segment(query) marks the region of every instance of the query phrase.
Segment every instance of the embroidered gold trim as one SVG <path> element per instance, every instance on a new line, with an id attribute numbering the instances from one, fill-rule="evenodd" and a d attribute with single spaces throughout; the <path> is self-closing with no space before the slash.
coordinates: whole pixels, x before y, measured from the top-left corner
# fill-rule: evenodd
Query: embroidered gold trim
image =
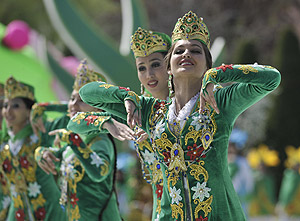
<path id="1" fill-rule="evenodd" d="M 202 167 L 205 163 L 204 161 L 200 161 L 199 164 L 198 166 L 198 164 L 194 164 L 190 165 L 191 170 L 190 173 L 196 180 L 200 181 L 200 175 L 203 175 L 204 177 L 204 182 L 207 182 L 208 178 L 208 174 L 207 170 L 203 167 Z"/>
<path id="2" fill-rule="evenodd" d="M 201 203 L 200 199 L 195 199 L 194 202 L 196 204 L 198 204 L 197 207 L 196 207 L 194 212 L 195 218 L 198 218 L 198 214 L 200 211 L 201 210 L 205 213 L 205 217 L 207 216 L 210 211 L 211 213 L 211 204 L 213 200 L 213 196 L 211 195 L 208 199 L 202 202 Z"/>
<path id="3" fill-rule="evenodd" d="M 249 65 L 240 65 L 242 66 L 237 69 L 244 71 L 242 72 L 245 74 L 249 74 L 251 72 L 258 73 L 258 70 L 257 70 L 253 67 Z"/>
<path id="4" fill-rule="evenodd" d="M 107 89 L 111 88 L 109 87 L 114 87 L 114 85 L 110 84 L 103 84 L 99 85 L 99 87 L 103 87 Z"/>
<path id="5" fill-rule="evenodd" d="M 179 202 L 179 205 L 173 204 L 171 204 L 172 214 L 172 218 L 176 218 L 177 220 L 178 216 L 179 214 L 181 218 L 181 221 L 183 221 L 184 220 L 182 206 L 183 208 L 183 203 L 181 202 Z"/>

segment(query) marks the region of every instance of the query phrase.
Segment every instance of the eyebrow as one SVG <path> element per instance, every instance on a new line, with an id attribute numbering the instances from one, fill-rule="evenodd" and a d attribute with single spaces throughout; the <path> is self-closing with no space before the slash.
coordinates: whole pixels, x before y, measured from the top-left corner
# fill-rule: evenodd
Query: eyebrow
<path id="1" fill-rule="evenodd" d="M 150 62 L 158 60 L 156 61 L 162 61 L 158 58 L 154 58 L 150 60 Z"/>
<path id="2" fill-rule="evenodd" d="M 158 58 L 154 58 L 150 60 L 150 62 L 157 61 L 162 61 Z M 142 65 L 146 63 L 144 62 L 140 62 L 136 65 L 140 66 L 138 65 Z"/>
<path id="3" fill-rule="evenodd" d="M 190 46 L 196 46 L 202 49 L 202 46 L 197 44 L 193 44 Z M 176 46 L 179 48 L 184 47 L 183 45 L 178 45 L 180 46 Z"/>

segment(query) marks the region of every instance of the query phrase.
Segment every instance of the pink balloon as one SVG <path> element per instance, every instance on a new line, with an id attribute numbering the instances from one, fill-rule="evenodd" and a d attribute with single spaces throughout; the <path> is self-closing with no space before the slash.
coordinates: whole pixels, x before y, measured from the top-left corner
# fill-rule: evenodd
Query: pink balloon
<path id="1" fill-rule="evenodd" d="M 3 44 L 9 48 L 13 50 L 19 50 L 21 49 L 28 44 L 29 40 L 29 36 L 30 30 L 29 26 L 23 21 L 19 20 L 14 20 L 8 24 L 6 29 L 4 38 L 2 40 Z"/>
<path id="2" fill-rule="evenodd" d="M 60 65 L 70 73 L 75 76 L 76 76 L 78 65 L 79 67 L 80 62 L 76 57 L 72 56 L 66 56 L 68 57 L 63 57 L 60 61 Z"/>

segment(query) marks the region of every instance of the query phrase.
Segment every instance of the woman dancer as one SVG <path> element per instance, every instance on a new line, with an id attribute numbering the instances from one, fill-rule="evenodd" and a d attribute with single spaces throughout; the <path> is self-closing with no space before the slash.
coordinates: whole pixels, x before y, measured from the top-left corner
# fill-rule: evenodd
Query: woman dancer
<path id="1" fill-rule="evenodd" d="M 174 86 L 175 95 L 170 104 L 163 104 L 152 98 L 139 97 L 134 92 L 125 90 L 103 82 L 95 82 L 84 86 L 79 92 L 83 101 L 91 105 L 108 111 L 117 109 L 118 103 L 125 104 L 126 109 L 121 107 L 118 111 L 127 117 L 129 125 L 133 126 L 137 124 L 150 134 L 158 160 L 162 168 L 164 185 L 161 208 L 160 220 L 246 220 L 237 195 L 234 190 L 228 170 L 227 156 L 228 140 L 236 118 L 246 109 L 272 91 L 280 84 L 280 73 L 275 69 L 269 66 L 255 65 L 224 65 L 211 69 L 211 58 L 209 50 L 210 43 L 209 32 L 202 18 L 198 18 L 196 14 L 190 11 L 177 21 L 172 34 L 172 46 L 167 56 L 168 68 L 169 73 L 172 77 L 171 82 Z M 219 89 L 213 93 L 212 89 L 217 83 L 238 82 L 230 86 Z M 201 102 L 200 96 L 211 104 Z"/>
<path id="2" fill-rule="evenodd" d="M 148 31 L 139 27 L 131 38 L 131 48 L 136 60 L 136 65 L 139 79 L 141 83 L 141 95 L 150 96 L 163 100 L 168 100 L 169 93 L 168 86 L 168 77 L 166 65 L 164 61 L 164 58 L 171 44 L 171 40 L 169 36 L 163 33 Z M 148 138 L 147 140 L 139 142 L 135 142 L 137 151 L 141 161 L 143 175 L 145 180 L 152 185 L 153 201 L 153 206 L 152 217 L 158 217 L 162 207 L 160 205 L 163 188 L 162 174 L 159 163 L 155 158 L 151 142 Z M 101 115 L 100 113 L 93 115 L 89 113 L 86 113 L 86 117 L 78 119 L 73 117 L 68 126 L 69 129 L 77 133 L 85 133 L 88 131 L 99 130 L 99 127 L 88 123 L 85 119 L 89 117 L 95 117 Z M 114 120 L 113 123 L 121 127 L 125 130 L 126 128 Z"/>
<path id="3" fill-rule="evenodd" d="M 112 138 L 105 134 L 93 133 L 86 135 L 79 135 L 63 129 L 59 129 L 48 133 L 51 135 L 57 135 L 55 142 L 56 145 L 60 145 L 60 141 L 67 142 L 67 145 L 61 148 L 57 152 L 41 146 L 36 152 L 36 159 L 39 163 L 40 167 L 46 172 L 56 174 L 55 162 L 60 162 L 60 188 L 61 192 L 60 205 L 67 210 L 68 220 L 121 220 L 118 208 L 114 187 L 116 164 L 116 150 Z M 82 61 L 79 68 L 73 87 L 74 89 L 68 104 L 70 117 L 78 116 L 79 118 L 84 112 L 95 111 L 101 111 L 82 102 L 78 93 L 79 89 L 85 84 L 92 81 L 103 81 L 104 77 L 88 68 L 86 61 Z M 88 123 L 97 124 L 98 120 L 92 117 L 87 119 Z"/>
<path id="4" fill-rule="evenodd" d="M 52 175 L 50 176 L 43 172 L 34 159 L 34 151 L 39 146 L 41 139 L 33 133 L 29 120 L 31 109 L 35 101 L 33 88 L 29 85 L 16 81 L 12 76 L 6 81 L 5 88 L 5 97 L 2 112 L 5 123 L 3 124 L 2 131 L 1 158 L 1 165 L 6 176 L 9 182 L 11 199 L 10 206 L 6 220 L 65 220 L 63 211 L 59 205 L 59 190 Z"/>

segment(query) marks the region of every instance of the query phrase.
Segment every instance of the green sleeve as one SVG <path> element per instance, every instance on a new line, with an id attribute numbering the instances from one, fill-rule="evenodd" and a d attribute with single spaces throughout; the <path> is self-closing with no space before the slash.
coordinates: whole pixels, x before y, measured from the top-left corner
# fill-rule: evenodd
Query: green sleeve
<path id="1" fill-rule="evenodd" d="M 34 121 L 36 119 L 43 116 L 45 111 L 53 111 L 57 112 L 66 113 L 68 109 L 68 105 L 66 103 L 60 102 L 48 102 L 44 103 L 37 103 L 33 105 L 31 112 L 31 116 Z"/>
<path id="2" fill-rule="evenodd" d="M 82 140 L 79 135 L 71 132 L 66 132 L 62 134 L 62 140 L 67 142 L 74 152 L 76 156 L 80 161 L 90 179 L 95 182 L 100 182 L 106 179 L 109 174 L 110 174 L 114 167 L 114 148 L 112 143 L 106 135 L 101 135 L 102 137 L 96 136 L 96 140 L 92 141 L 88 146 Z"/>
<path id="3" fill-rule="evenodd" d="M 108 121 L 111 122 L 111 114 L 110 114 L 106 112 L 80 112 L 75 115 L 75 116 L 71 118 L 69 122 L 68 121 L 67 129 L 72 131 L 78 134 L 81 134 L 86 135 L 90 133 L 95 132 L 108 133 L 108 131 L 102 128 L 103 124 Z"/>
<path id="4" fill-rule="evenodd" d="M 102 82 L 92 82 L 83 86 L 79 91 L 80 96 L 83 101 L 88 104 L 94 107 L 99 108 L 126 120 L 127 114 L 124 105 L 124 100 L 131 100 L 135 103 L 138 108 L 140 107 L 140 99 L 138 95 L 134 92 L 126 88 L 116 86 Z"/>
<path id="5" fill-rule="evenodd" d="M 153 105 L 159 101 L 154 98 L 139 96 L 134 92 L 126 88 L 116 86 L 102 82 L 92 82 L 85 85 L 80 89 L 79 93 L 83 101 L 88 104 L 95 107 L 102 109 L 119 117 L 126 121 L 127 119 L 127 114 L 123 103 L 127 100 L 131 100 L 135 104 L 137 108 L 141 109 L 142 117 L 142 127 L 145 131 L 149 124 L 149 118 L 153 110 Z"/>
<path id="6" fill-rule="evenodd" d="M 219 67 L 208 70 L 205 74 L 203 80 L 203 87 L 202 85 L 205 94 L 206 90 L 207 83 L 212 83 L 216 84 L 220 83 L 237 82 L 231 85 L 218 90 L 215 94 L 216 99 L 218 107 L 223 115 L 227 118 L 229 122 L 233 122 L 242 112 L 252 105 L 277 88 L 280 82 L 281 78 L 279 71 L 272 67 L 254 64 L 255 65 L 223 65 Z"/>

